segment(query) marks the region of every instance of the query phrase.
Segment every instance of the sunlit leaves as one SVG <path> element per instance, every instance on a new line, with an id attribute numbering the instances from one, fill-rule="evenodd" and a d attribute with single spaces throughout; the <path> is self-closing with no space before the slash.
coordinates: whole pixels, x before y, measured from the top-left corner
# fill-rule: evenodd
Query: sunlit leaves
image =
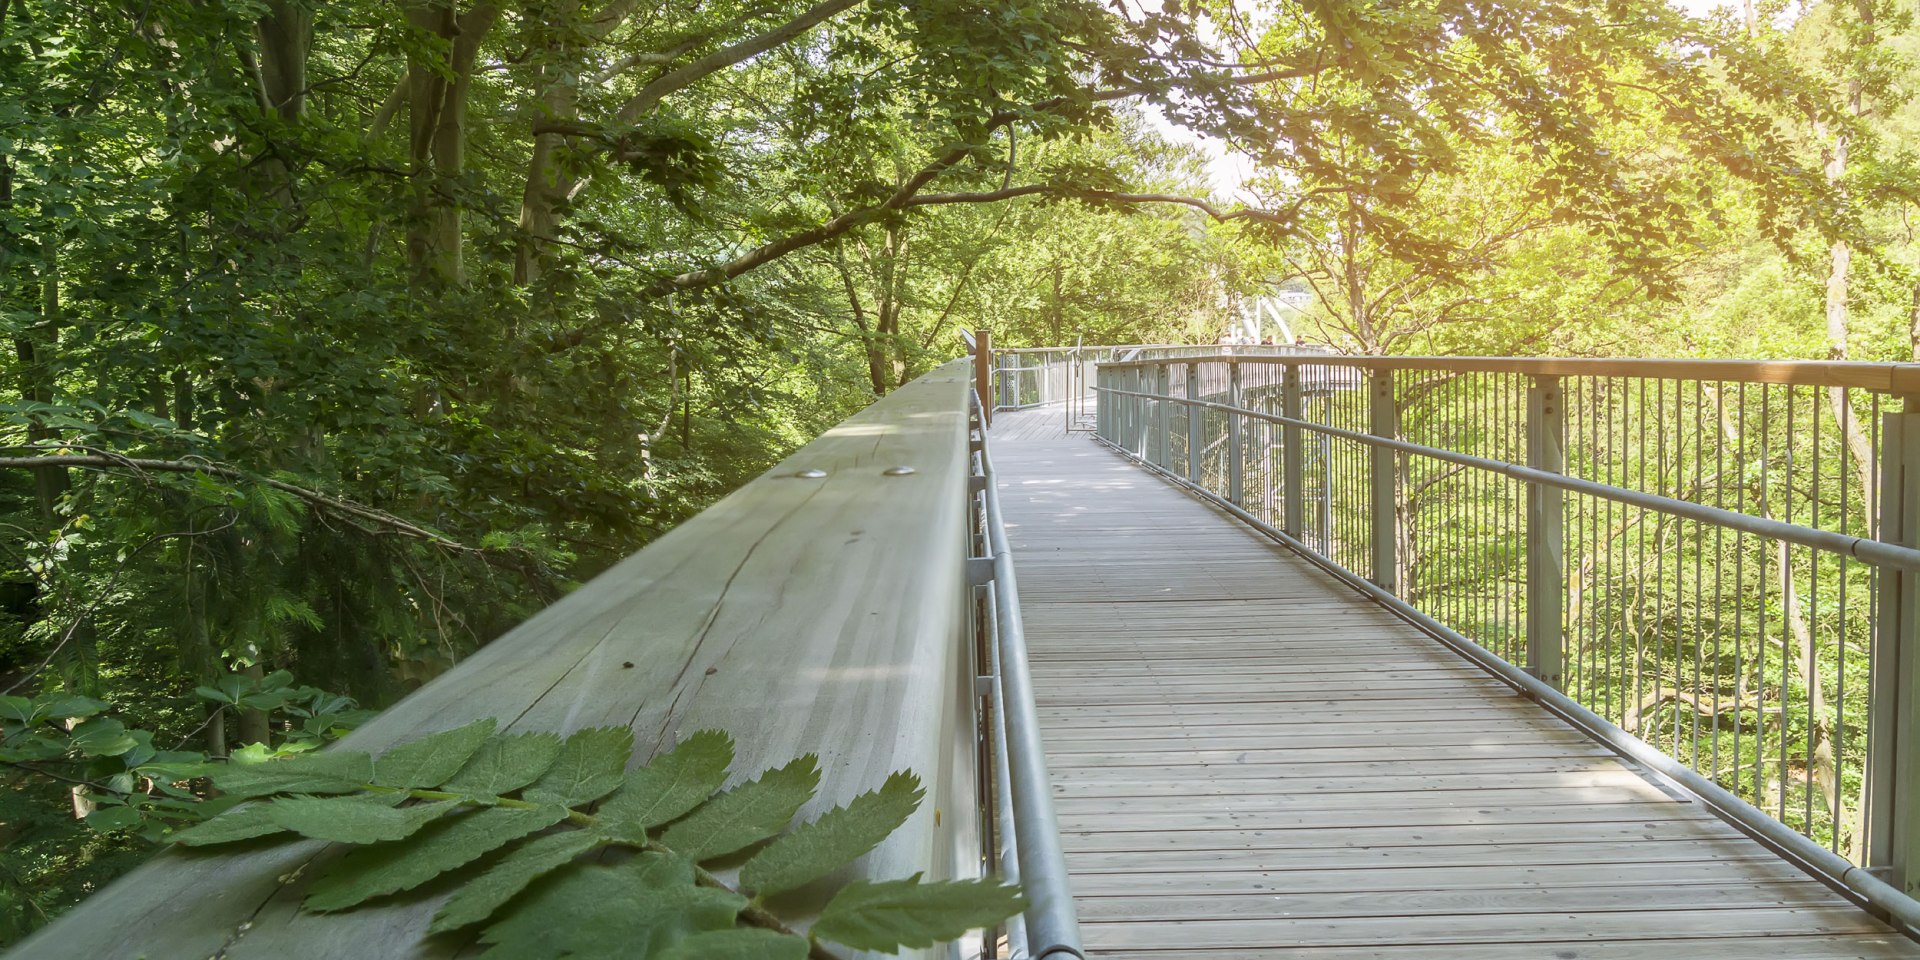
<path id="1" fill-rule="evenodd" d="M 878 883 L 858 881 L 848 885 L 826 906 L 813 928 L 814 934 L 859 949 L 893 953 L 900 947 L 923 947 L 959 937 L 969 930 L 995 923 L 1025 907 L 1017 889 L 989 879 L 922 884 L 918 875 L 908 879 Z"/>
<path id="2" fill-rule="evenodd" d="M 806 755 L 720 795 L 666 830 L 659 839 L 663 845 L 698 861 L 731 853 L 780 833 L 812 795 L 820 776 L 815 756 Z"/>
<path id="3" fill-rule="evenodd" d="M 655 758 L 651 763 L 628 774 L 624 784 L 597 810 L 605 829 L 643 839 L 647 830 L 680 817 L 707 800 L 725 781 L 727 770 L 733 760 L 734 744 L 724 732 L 705 730 L 694 733 L 670 751 Z"/>
<path id="4" fill-rule="evenodd" d="M 740 884 L 757 895 L 779 893 L 815 880 L 867 853 L 904 823 L 925 796 L 917 777 L 907 773 L 894 773 L 880 790 L 869 792 L 774 841 L 745 864 L 740 872 Z"/>

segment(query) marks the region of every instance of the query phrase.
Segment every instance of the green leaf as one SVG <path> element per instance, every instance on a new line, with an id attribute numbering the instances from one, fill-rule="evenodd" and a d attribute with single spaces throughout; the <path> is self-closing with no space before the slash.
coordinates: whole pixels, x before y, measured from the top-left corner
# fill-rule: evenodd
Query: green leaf
<path id="1" fill-rule="evenodd" d="M 654 960 L 805 960 L 809 951 L 808 941 L 801 937 L 755 928 L 742 928 L 733 930 L 711 931 L 698 933 L 655 955 Z"/>
<path id="2" fill-rule="evenodd" d="M 778 839 L 750 859 L 740 871 L 740 884 L 759 896 L 793 889 L 826 875 L 867 853 L 890 835 L 916 810 L 924 795 L 919 779 L 909 772 L 894 772 L 879 790 L 869 792 Z"/>
<path id="3" fill-rule="evenodd" d="M 354 751 L 327 751 L 250 764 L 230 763 L 213 767 L 207 772 L 214 785 L 227 794 L 243 797 L 252 797 L 278 793 L 327 794 L 352 792 L 370 783 L 373 775 L 373 763 L 368 753 Z"/>
<path id="4" fill-rule="evenodd" d="M 189 846 L 200 846 L 240 841 L 282 832 L 286 830 L 273 818 L 271 802 L 254 802 L 228 810 L 211 819 L 173 833 L 170 838 L 174 842 Z M 340 800 L 395 808 L 408 798 L 403 793 L 356 795 Z"/>
<path id="5" fill-rule="evenodd" d="M 117 756 L 126 753 L 139 745 L 139 741 L 130 734 L 119 720 L 98 717 L 81 723 L 72 730 L 70 736 L 72 746 L 87 756 L 100 757 Z"/>
<path id="6" fill-rule="evenodd" d="M 718 796 L 666 830 L 659 839 L 663 845 L 696 862 L 735 852 L 779 833 L 812 796 L 819 780 L 817 758 L 811 753 Z"/>
<path id="7" fill-rule="evenodd" d="M 582 853 L 604 842 L 603 838 L 586 831 L 564 831 L 540 837 L 514 849 L 483 874 L 464 885 L 436 914 L 429 929 L 429 933 L 442 933 L 485 920 L 539 877 L 565 865 Z"/>
<path id="8" fill-rule="evenodd" d="M 350 797 L 321 798 L 315 797 L 291 797 L 275 801 L 267 806 L 270 820 L 282 828 L 312 838 L 345 843 L 364 844 L 403 839 L 458 806 L 459 801 L 445 801 L 406 807 L 392 808 Z"/>
<path id="9" fill-rule="evenodd" d="M 600 727 L 579 730 L 568 737 L 557 759 L 543 775 L 523 792 L 524 799 L 540 803 L 553 803 L 571 807 L 589 803 L 610 793 L 621 784 L 626 764 L 633 751 L 633 733 L 626 727 Z"/>
<path id="10" fill-rule="evenodd" d="M 624 784 L 595 812 L 602 828 L 614 835 L 644 841 L 645 831 L 683 816 L 709 798 L 725 782 L 727 769 L 733 760 L 734 743 L 725 732 L 706 730 L 694 733 L 670 751 L 655 758 L 649 765 L 628 773 Z"/>
<path id="11" fill-rule="evenodd" d="M 381 755 L 375 762 L 373 784 L 407 789 L 437 787 L 454 777 L 491 736 L 497 724 L 493 718 L 485 718 L 461 727 L 433 734 L 398 746 Z"/>
<path id="12" fill-rule="evenodd" d="M 894 953 L 901 947 L 920 948 L 960 938 L 969 931 L 992 926 L 1024 909 L 1026 905 L 1017 888 L 1000 884 L 994 878 L 923 884 L 918 874 L 908 879 L 877 883 L 855 882 L 842 889 L 825 908 L 811 930 L 812 934 L 860 950 Z"/>
<path id="13" fill-rule="evenodd" d="M 85 819 L 87 826 L 97 832 L 110 833 L 126 829 L 140 824 L 143 820 L 139 811 L 133 807 L 122 805 L 99 807 L 88 814 Z"/>
<path id="14" fill-rule="evenodd" d="M 486 808 L 445 818 L 430 824 L 403 843 L 387 843 L 354 851 L 340 861 L 313 886 L 305 902 L 308 908 L 321 911 L 340 910 L 379 896 L 411 889 L 445 872 L 464 865 L 496 849 L 565 819 L 568 813 L 565 807 L 550 806 L 533 809 Z"/>
<path id="15" fill-rule="evenodd" d="M 482 932 L 481 941 L 494 947 L 482 956 L 499 960 L 541 960 L 564 957 L 570 960 L 623 960 L 653 956 L 656 952 L 699 933 L 732 929 L 746 899 L 732 892 L 696 886 L 692 866 L 681 858 L 644 852 L 619 866 L 578 866 L 545 882 L 505 918 Z"/>
<path id="16" fill-rule="evenodd" d="M 233 809 L 204 822 L 174 833 L 171 838 L 174 842 L 189 846 L 211 845 L 255 838 L 281 832 L 283 828 L 275 821 L 270 811 L 270 804 L 255 803 Z"/>
<path id="17" fill-rule="evenodd" d="M 47 694 L 36 706 L 35 712 L 39 718 L 46 720 L 58 720 L 89 717 L 104 711 L 111 705 L 106 702 L 74 694 Z"/>
<path id="18" fill-rule="evenodd" d="M 494 736 L 484 743 L 458 774 L 444 784 L 444 790 L 480 796 L 497 796 L 517 790 L 537 780 L 554 762 L 561 750 L 561 738 L 549 732 Z"/>

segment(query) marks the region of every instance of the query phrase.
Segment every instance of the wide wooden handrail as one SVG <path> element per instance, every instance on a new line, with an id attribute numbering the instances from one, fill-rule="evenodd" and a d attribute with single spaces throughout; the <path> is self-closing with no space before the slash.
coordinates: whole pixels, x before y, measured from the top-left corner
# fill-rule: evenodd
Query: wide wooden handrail
<path id="1" fill-rule="evenodd" d="M 1232 362 L 1246 365 L 1303 364 L 1385 370 L 1429 370 L 1443 372 L 1517 373 L 1530 375 L 1678 379 L 1855 388 L 1899 395 L 1920 395 L 1920 363 L 1885 363 L 1857 361 L 1739 360 L 1651 358 L 1543 358 L 1321 355 L 1309 357 L 1281 357 L 1223 352 L 1178 358 L 1181 363 Z M 1152 367 L 1168 362 L 1163 358 L 1103 363 L 1106 368 Z"/>
<path id="2" fill-rule="evenodd" d="M 492 643 L 355 731 L 340 746 L 369 751 L 490 716 L 508 731 L 568 731 L 621 724 L 635 732 L 638 763 L 703 727 L 727 730 L 738 740 L 737 771 L 753 774 L 807 752 L 818 752 L 824 775 L 819 796 L 799 817 L 805 821 L 883 782 L 889 771 L 911 768 L 923 778 L 929 795 L 911 821 L 853 869 L 857 875 L 897 879 L 923 870 L 930 879 L 977 876 L 980 866 L 972 648 L 968 625 L 969 368 L 957 360 L 907 385 L 832 429 L 755 480 Z M 468 945 L 455 938 L 422 938 L 444 895 L 405 896 L 335 915 L 306 912 L 299 904 L 319 865 L 342 851 L 318 841 L 203 852 L 168 851 L 98 893 L 13 950 L 21 958 L 382 958 L 451 957 Z"/>

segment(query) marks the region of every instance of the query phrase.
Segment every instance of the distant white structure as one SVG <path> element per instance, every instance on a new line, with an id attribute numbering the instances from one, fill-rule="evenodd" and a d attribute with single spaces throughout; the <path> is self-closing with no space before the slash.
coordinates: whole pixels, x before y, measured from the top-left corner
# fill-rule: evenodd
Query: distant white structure
<path id="1" fill-rule="evenodd" d="M 1296 341 L 1294 321 L 1304 314 L 1307 306 L 1311 301 L 1311 292 L 1302 290 L 1284 289 L 1268 295 L 1245 300 L 1239 315 L 1230 324 L 1230 334 L 1241 343 L 1261 344 L 1270 335 L 1276 344 L 1290 344 Z"/>

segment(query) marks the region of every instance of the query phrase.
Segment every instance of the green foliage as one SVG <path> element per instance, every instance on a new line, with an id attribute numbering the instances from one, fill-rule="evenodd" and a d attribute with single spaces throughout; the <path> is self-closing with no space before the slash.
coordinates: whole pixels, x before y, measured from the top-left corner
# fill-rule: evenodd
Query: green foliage
<path id="1" fill-rule="evenodd" d="M 883 786 L 782 835 L 795 813 L 813 799 L 820 779 L 817 760 L 809 754 L 720 793 L 735 746 L 724 732 L 700 731 L 630 775 L 623 770 L 633 742 L 627 728 L 587 728 L 559 740 L 495 733 L 493 720 L 486 720 L 396 746 L 380 757 L 337 751 L 211 769 L 214 786 L 261 798 L 173 836 L 182 845 L 208 845 L 291 834 L 356 845 L 350 853 L 327 866 L 305 893 L 309 910 L 337 911 L 404 894 L 451 872 L 460 884 L 432 919 L 431 935 L 451 935 L 475 926 L 491 957 L 805 957 L 824 939 L 858 949 L 888 952 L 956 939 L 970 930 L 993 926 L 1025 907 L 1017 891 L 989 879 L 923 884 L 918 875 L 903 881 L 847 884 L 829 901 L 809 937 L 796 934 L 761 905 L 727 886 L 702 867 L 763 843 L 740 868 L 741 883 L 759 898 L 822 880 L 866 854 L 907 821 L 925 795 L 915 775 L 895 772 Z M 348 773 L 365 775 L 337 796 L 309 796 L 315 783 L 333 787 Z M 405 784 L 409 779 L 446 780 L 441 789 Z M 625 859 L 584 856 L 602 850 L 626 852 Z M 465 769 L 449 772 L 453 755 L 464 758 Z M 374 771 L 391 771 L 390 783 L 375 782 Z"/>

